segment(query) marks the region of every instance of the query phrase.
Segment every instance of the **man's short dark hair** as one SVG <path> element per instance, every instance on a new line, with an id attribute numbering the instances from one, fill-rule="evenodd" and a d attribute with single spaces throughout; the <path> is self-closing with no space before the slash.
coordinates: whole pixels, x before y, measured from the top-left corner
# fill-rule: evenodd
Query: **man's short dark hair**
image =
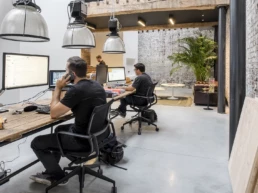
<path id="1" fill-rule="evenodd" d="M 142 73 L 145 72 L 145 65 L 141 63 L 138 63 L 134 65 L 134 67 L 142 72 Z"/>
<path id="2" fill-rule="evenodd" d="M 81 58 L 77 56 L 75 56 L 70 58 L 69 58 L 67 62 L 69 63 L 68 68 L 69 70 L 73 71 L 76 75 L 77 76 L 80 78 L 82 78 L 86 76 L 87 70 L 87 65 L 85 61 Z"/>
<path id="3" fill-rule="evenodd" d="M 95 58 L 100 59 L 102 59 L 102 57 L 103 56 L 99 55 Z"/>

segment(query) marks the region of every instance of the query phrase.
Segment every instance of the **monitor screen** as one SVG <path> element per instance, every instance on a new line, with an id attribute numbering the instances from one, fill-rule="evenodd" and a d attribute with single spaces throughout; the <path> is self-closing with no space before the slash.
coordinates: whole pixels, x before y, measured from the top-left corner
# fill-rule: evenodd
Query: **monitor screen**
<path id="1" fill-rule="evenodd" d="M 57 80 L 61 79 L 66 73 L 66 71 L 64 70 L 51 70 L 49 73 L 49 86 L 50 88 L 54 88 L 56 85 Z"/>
<path id="2" fill-rule="evenodd" d="M 4 53 L 3 56 L 3 62 L 4 60 L 3 69 L 3 89 L 7 90 L 10 89 L 30 87 L 36 86 L 47 85 L 48 83 L 49 60 L 49 56 L 45 56 L 29 55 L 22 54 Z"/>
<path id="3" fill-rule="evenodd" d="M 121 81 L 125 81 L 126 79 L 125 72 L 125 68 L 123 67 L 109 67 L 108 70 L 108 81 L 110 82 Z"/>
<path id="4" fill-rule="evenodd" d="M 107 82 L 107 80 L 108 66 L 106 65 L 97 65 L 96 68 L 96 80 L 99 84 L 103 84 Z"/>

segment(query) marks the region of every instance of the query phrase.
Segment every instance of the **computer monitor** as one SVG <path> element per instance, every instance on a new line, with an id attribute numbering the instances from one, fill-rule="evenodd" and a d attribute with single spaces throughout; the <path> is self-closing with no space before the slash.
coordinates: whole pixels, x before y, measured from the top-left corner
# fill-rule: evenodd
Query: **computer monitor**
<path id="1" fill-rule="evenodd" d="M 49 56 L 37 55 L 20 54 L 10 53 L 4 53 L 3 56 L 3 90 L 22 88 L 37 86 L 48 85 L 49 60 Z"/>
<path id="2" fill-rule="evenodd" d="M 104 83 L 108 83 L 107 82 L 108 66 L 106 65 L 97 65 L 96 68 L 96 80 L 99 84 L 103 85 Z"/>
<path id="3" fill-rule="evenodd" d="M 123 67 L 109 67 L 108 70 L 108 82 L 114 82 L 121 83 L 125 83 L 126 79 L 125 68 Z"/>
<path id="4" fill-rule="evenodd" d="M 64 70 L 52 70 L 50 71 L 49 72 L 49 88 L 55 88 L 57 80 L 61 79 L 66 73 L 66 71 Z"/>

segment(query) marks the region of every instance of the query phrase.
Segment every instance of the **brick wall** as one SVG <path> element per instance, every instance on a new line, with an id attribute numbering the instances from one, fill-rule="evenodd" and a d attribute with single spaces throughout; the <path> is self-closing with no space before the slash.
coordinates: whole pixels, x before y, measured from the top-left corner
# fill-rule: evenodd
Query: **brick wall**
<path id="1" fill-rule="evenodd" d="M 93 71 L 96 71 L 96 68 L 91 66 L 91 54 L 90 50 L 86 49 L 82 49 L 81 52 L 81 58 L 85 60 L 87 64 L 87 73 L 89 73 Z"/>
<path id="2" fill-rule="evenodd" d="M 214 28 L 206 29 L 192 28 L 186 29 L 164 30 L 160 30 L 139 32 L 138 56 L 138 60 L 146 65 L 146 72 L 149 73 L 152 78 L 156 80 L 161 82 L 170 81 L 181 83 L 185 81 L 190 82 L 195 82 L 195 77 L 193 71 L 184 66 L 179 70 L 174 73 L 170 77 L 170 72 L 172 68 L 172 63 L 167 57 L 179 51 L 179 44 L 178 40 L 186 37 L 195 36 L 199 32 L 214 40 Z"/>
<path id="3" fill-rule="evenodd" d="M 253 97 L 258 96 L 258 92 L 254 90 L 257 88 L 257 83 L 256 79 L 258 76 L 258 0 L 247 0 L 246 3 L 246 35 L 247 39 L 246 44 L 246 68 L 246 95 L 250 97 Z"/>

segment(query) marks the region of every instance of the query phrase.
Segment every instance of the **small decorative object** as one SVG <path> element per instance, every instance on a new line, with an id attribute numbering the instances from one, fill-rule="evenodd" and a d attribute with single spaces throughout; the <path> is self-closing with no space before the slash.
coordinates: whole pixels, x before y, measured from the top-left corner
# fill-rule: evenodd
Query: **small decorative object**
<path id="1" fill-rule="evenodd" d="M 209 88 L 203 88 L 201 89 L 205 92 L 209 91 Z"/>
<path id="2" fill-rule="evenodd" d="M 214 78 L 210 78 L 209 81 L 209 92 L 214 93 L 215 89 L 214 91 L 215 83 L 215 79 Z"/>
<path id="3" fill-rule="evenodd" d="M 3 130 L 4 128 L 4 123 L 8 122 L 7 121 L 7 119 L 5 118 L 0 117 L 0 130 Z"/>

